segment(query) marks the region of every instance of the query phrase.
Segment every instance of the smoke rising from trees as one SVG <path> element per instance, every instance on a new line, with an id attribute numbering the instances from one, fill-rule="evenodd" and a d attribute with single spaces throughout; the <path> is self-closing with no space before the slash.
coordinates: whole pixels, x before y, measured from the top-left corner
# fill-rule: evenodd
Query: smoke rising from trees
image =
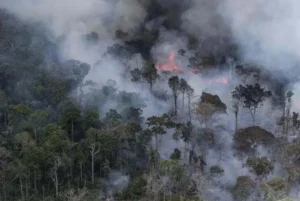
<path id="1" fill-rule="evenodd" d="M 93 83 L 71 91 L 70 97 L 80 96 L 80 100 L 89 106 L 97 101 L 101 116 L 108 122 L 118 119 L 115 111 L 123 115 L 131 108 L 130 112 L 137 112 L 132 108 L 142 108 L 142 117 L 160 116 L 153 124 L 157 133 L 151 137 L 153 144 L 160 144 L 149 153 L 151 157 L 149 166 L 158 171 L 156 153 L 158 149 L 161 159 L 168 159 L 176 148 L 181 150 L 185 161 L 200 161 L 202 170 L 220 166 L 225 170 L 224 175 L 220 173 L 212 174 L 206 197 L 211 200 L 218 194 L 228 201 L 233 197 L 231 191 L 223 187 L 227 185 L 233 186 L 238 182 L 246 182 L 251 188 L 251 178 L 259 180 L 261 175 L 253 173 L 253 163 L 247 165 L 248 154 L 261 163 L 266 164 L 262 157 L 273 157 L 264 136 L 271 132 L 278 138 L 291 132 L 295 133 L 299 126 L 298 120 L 292 117 L 292 112 L 300 108 L 298 103 L 300 90 L 298 76 L 300 37 L 300 30 L 297 26 L 300 22 L 299 11 L 300 3 L 295 0 L 254 1 L 240 0 L 193 0 L 187 1 L 143 0 L 1 0 L 0 8 L 6 10 L 32 26 L 40 27 L 46 38 L 58 47 L 58 60 L 62 62 L 73 59 L 92 65 L 90 70 L 83 80 Z M 232 145 L 236 143 L 233 135 L 236 130 L 250 126 L 260 135 L 256 139 L 249 137 L 253 149 L 239 160 Z M 171 87 L 169 74 L 156 71 L 154 66 L 165 62 L 172 51 L 176 53 L 175 63 L 183 69 L 184 74 L 170 76 L 178 81 L 176 87 Z M 211 102 L 201 102 L 202 92 L 216 94 L 227 105 L 226 114 L 215 112 L 215 99 Z M 110 173 L 107 179 L 111 181 L 106 185 L 127 187 L 130 179 L 117 171 Z M 273 169 L 265 175 L 269 180 L 276 176 L 281 176 L 284 168 L 279 161 L 275 161 Z M 177 137 L 188 127 L 186 120 L 191 119 L 191 113 L 197 116 L 190 121 L 197 127 L 190 130 L 190 139 Z M 232 97 L 232 92 L 239 85 L 241 90 L 251 88 L 238 98 Z M 163 118 L 163 113 L 170 113 L 174 121 L 184 125 L 174 125 Z M 174 187 L 184 180 L 179 181 L 172 175 L 164 175 Z M 184 78 L 188 84 L 187 90 L 180 89 L 179 78 Z M 261 88 L 274 92 L 266 96 L 258 94 Z M 21 81 L 16 91 L 21 94 L 26 94 Z M 124 151 L 122 157 L 135 158 L 135 154 Z M 286 95 L 288 90 L 295 91 L 291 102 Z M 180 168 L 177 163 L 166 164 L 180 172 Z M 65 120 L 73 132 L 73 118 Z M 141 123 L 145 133 L 149 132 L 147 124 Z M 156 185 L 150 178 L 147 186 Z M 251 86 L 260 82 L 255 91 Z M 267 130 L 255 130 L 257 125 Z M 243 130 L 245 136 L 253 131 Z M 279 131 L 278 121 L 284 126 Z M 163 132 L 159 132 L 162 125 L 166 127 Z M 280 88 L 278 93 L 272 88 L 275 82 L 275 89 Z M 271 189 L 273 184 L 264 184 Z M 57 169 L 61 165 L 57 159 Z M 214 81 L 221 78 L 226 81 Z M 204 163 L 200 155 L 206 158 Z M 195 68 L 201 73 L 194 73 Z M 185 92 L 182 100 L 181 91 Z M 175 93 L 177 100 L 172 99 Z"/>

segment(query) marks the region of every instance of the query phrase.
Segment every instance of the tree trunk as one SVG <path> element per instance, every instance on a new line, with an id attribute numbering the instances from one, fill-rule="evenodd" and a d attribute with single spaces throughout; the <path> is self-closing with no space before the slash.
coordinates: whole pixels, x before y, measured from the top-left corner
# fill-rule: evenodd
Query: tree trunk
<path id="1" fill-rule="evenodd" d="M 6 194 L 6 190 L 3 189 L 3 200 L 6 201 L 7 200 L 6 196 L 7 198 Z"/>
<path id="2" fill-rule="evenodd" d="M 156 151 L 158 151 L 158 138 L 157 134 L 153 135 L 155 136 L 155 141 Z"/>
<path id="3" fill-rule="evenodd" d="M 74 123 L 72 119 L 71 129 L 72 141 L 73 143 L 74 141 Z"/>
<path id="4" fill-rule="evenodd" d="M 153 85 L 152 81 L 149 81 L 150 86 L 150 90 L 152 93 L 153 89 Z"/>
<path id="5" fill-rule="evenodd" d="M 79 101 L 79 105 L 81 105 L 82 101 L 83 93 L 84 95 L 83 90 L 83 84 L 81 81 L 79 92 L 79 98 L 78 96 Z"/>
<path id="6" fill-rule="evenodd" d="M 283 113 L 283 118 L 282 116 L 283 120 L 282 124 L 283 123 L 282 129 L 284 129 L 282 131 L 284 135 L 285 133 L 285 125 L 286 121 L 285 123 L 286 113 L 285 115 L 286 111 L 286 102 L 284 99 Z"/>
<path id="7" fill-rule="evenodd" d="M 58 175 L 56 170 L 55 175 L 55 188 L 56 192 L 56 196 L 57 198 L 59 194 L 58 187 Z"/>
<path id="8" fill-rule="evenodd" d="M 92 169 L 92 183 L 94 186 L 94 153 L 92 153 L 92 165 L 91 163 Z"/>
<path id="9" fill-rule="evenodd" d="M 37 131 L 36 127 L 34 127 L 34 132 L 35 140 L 37 143 Z"/>
<path id="10" fill-rule="evenodd" d="M 184 142 L 184 163 L 188 163 L 187 156 L 187 142 Z"/>
<path id="11" fill-rule="evenodd" d="M 252 111 L 249 109 L 252 119 L 253 123 L 254 126 L 255 124 L 255 111 Z"/>
<path id="12" fill-rule="evenodd" d="M 189 95 L 188 98 L 188 109 L 189 119 L 191 122 L 191 109 L 190 105 L 191 103 L 191 99 L 190 101 L 191 97 Z"/>
<path id="13" fill-rule="evenodd" d="M 291 103 L 289 100 L 286 108 L 287 111 L 286 116 L 286 121 L 285 130 L 286 128 L 285 133 L 287 139 L 288 137 L 290 123 L 290 113 Z"/>
<path id="14" fill-rule="evenodd" d="M 36 194 L 37 192 L 37 179 L 36 176 L 37 178 L 36 173 L 36 169 L 34 172 L 34 189 Z"/>
<path id="15" fill-rule="evenodd" d="M 239 130 L 238 129 L 238 111 L 236 111 L 235 114 L 235 131 Z"/>
<path id="16" fill-rule="evenodd" d="M 26 177 L 25 182 L 25 194 L 26 192 L 25 197 L 28 198 L 29 197 L 28 188 L 28 180 Z"/>
<path id="17" fill-rule="evenodd" d="M 90 154 L 91 152 L 92 162 L 91 161 L 92 165 L 91 163 L 92 168 L 91 166 L 92 176 L 92 183 L 94 186 L 94 163 L 95 155 L 101 150 L 99 149 L 96 151 L 95 152 L 96 146 L 97 145 L 93 144 L 89 147 L 91 148 Z"/>
<path id="18" fill-rule="evenodd" d="M 174 109 L 175 113 L 175 116 L 177 116 L 177 96 L 174 92 L 174 99 L 175 111 Z"/>
<path id="19" fill-rule="evenodd" d="M 80 164 L 80 180 L 82 183 L 83 179 L 83 173 L 82 168 L 83 170 L 83 165 L 81 161 Z"/>
<path id="20" fill-rule="evenodd" d="M 183 101 L 182 106 L 183 111 L 184 109 L 185 97 L 185 93 L 183 91 L 182 94 L 182 103 Z"/>
<path id="21" fill-rule="evenodd" d="M 23 189 L 23 185 L 21 175 L 19 178 L 20 187 L 21 197 L 22 199 L 20 200 L 24 201 L 24 196 Z"/>
<path id="22" fill-rule="evenodd" d="M 7 113 L 4 114 L 5 128 L 7 128 L 7 123 L 8 125 L 7 120 Z"/>

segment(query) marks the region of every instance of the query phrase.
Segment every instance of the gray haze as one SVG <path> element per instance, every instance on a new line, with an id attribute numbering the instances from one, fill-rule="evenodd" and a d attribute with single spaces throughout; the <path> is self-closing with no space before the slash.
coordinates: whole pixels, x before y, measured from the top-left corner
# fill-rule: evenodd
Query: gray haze
<path id="1" fill-rule="evenodd" d="M 172 103 L 168 103 L 157 100 L 151 95 L 146 85 L 136 85 L 123 78 L 125 65 L 111 56 L 101 60 L 101 64 L 93 65 L 100 59 L 108 46 L 122 42 L 114 37 L 115 31 L 120 29 L 129 33 L 129 37 L 134 37 L 140 25 L 145 23 L 149 1 L 129 0 L 0 0 L 0 6 L 17 15 L 26 21 L 35 22 L 41 22 L 46 25 L 53 40 L 61 36 L 65 36 L 65 41 L 60 44 L 63 59 L 76 59 L 90 64 L 94 67 L 86 79 L 91 79 L 103 86 L 110 79 L 116 80 L 117 89 L 139 93 L 142 99 L 146 101 L 147 106 L 144 110 L 144 117 L 163 113 L 172 109 Z M 192 0 L 191 5 L 186 3 L 188 9 L 183 11 L 181 17 L 181 28 L 187 33 L 195 34 L 201 42 L 215 38 L 224 38 L 233 37 L 233 41 L 237 42 L 241 50 L 241 54 L 245 62 L 263 63 L 266 68 L 276 71 L 280 71 L 285 76 L 298 76 L 300 51 L 300 0 Z M 225 182 L 232 184 L 237 176 L 247 174 L 247 170 L 242 166 L 244 161 L 240 161 L 232 156 L 231 143 L 232 131 L 234 127 L 230 96 L 233 86 L 204 82 L 197 76 L 189 72 L 183 75 L 195 90 L 195 95 L 200 95 L 204 91 L 220 95 L 221 99 L 228 105 L 228 116 L 223 117 L 223 124 L 227 126 L 227 131 L 220 132 L 220 141 L 224 142 L 225 157 L 221 163 L 225 169 Z M 153 27 L 154 21 L 148 23 L 147 27 L 159 29 L 159 39 L 151 49 L 152 56 L 157 63 L 161 62 L 171 50 L 177 52 L 180 48 L 187 49 L 187 36 L 168 30 L 163 27 Z M 164 137 L 163 143 L 162 156 L 167 158 L 175 147 L 183 147 L 181 141 L 176 142 L 172 141 L 172 132 Z M 87 47 L 82 36 L 93 31 L 99 35 L 99 44 Z M 300 83 L 293 83 L 290 87 L 295 92 L 293 109 L 300 109 L 300 94 Z M 275 128 L 274 121 L 278 116 L 271 114 L 276 117 L 271 117 L 266 120 L 258 116 L 258 123 L 271 129 Z M 142 66 L 144 62 L 140 55 L 136 54 L 134 58 L 128 63 L 130 69 Z M 218 163 L 216 159 L 219 153 L 213 150 L 208 152 L 209 166 Z M 241 127 L 249 125 L 250 117 L 246 111 L 242 111 Z M 262 108 L 261 113 L 272 112 L 276 114 L 267 104 Z M 178 63 L 186 67 L 187 60 L 178 58 Z M 215 188 L 214 192 L 218 194 L 223 193 L 227 197 L 231 197 L 220 189 Z M 156 83 L 156 88 L 167 88 L 166 84 Z M 112 103 L 104 106 L 106 111 L 116 105 Z M 125 176 L 121 183 L 128 183 Z M 168 7 L 167 1 L 159 1 Z M 117 180 L 111 185 L 120 185 Z M 216 41 L 217 45 L 223 41 Z M 192 54 L 192 50 L 186 54 Z"/>

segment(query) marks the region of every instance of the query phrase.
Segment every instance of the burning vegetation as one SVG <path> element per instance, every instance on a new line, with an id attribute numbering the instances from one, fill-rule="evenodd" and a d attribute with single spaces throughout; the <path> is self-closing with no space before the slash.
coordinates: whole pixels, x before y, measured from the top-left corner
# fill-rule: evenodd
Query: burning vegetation
<path id="1" fill-rule="evenodd" d="M 175 52 L 171 52 L 168 57 L 167 61 L 164 63 L 156 66 L 156 68 L 158 71 L 171 72 L 182 73 L 183 71 L 183 69 L 176 64 L 175 60 L 175 56 L 176 56 Z"/>
<path id="2" fill-rule="evenodd" d="M 189 19 L 204 13 L 206 20 L 213 11 L 206 8 L 204 4 L 217 4 L 218 0 L 169 1 L 165 0 L 131 0 L 101 1 L 99 10 L 94 8 L 98 4 L 91 0 L 63 1 L 63 7 L 73 7 L 67 11 L 57 8 L 59 1 L 44 0 L 35 5 L 26 0 L 19 0 L 23 4 L 17 5 L 11 0 L 0 0 L 0 6 L 11 4 L 15 8 L 0 10 L 0 172 L 0 201 L 21 201 L 163 201 L 203 201 L 291 201 L 282 198 L 287 196 L 299 198 L 300 186 L 300 119 L 298 111 L 294 111 L 293 106 L 299 102 L 288 89 L 292 81 L 289 76 L 284 79 L 280 76 L 255 63 L 245 60 L 243 50 L 231 43 L 236 40 L 219 25 L 222 21 L 219 16 L 208 21 L 195 17 L 193 23 L 205 25 L 198 28 L 188 24 L 184 17 L 187 13 Z M 157 64 L 152 56 L 169 46 L 170 40 L 174 46 Z M 25 13 L 31 11 L 19 19 L 6 11 Z M 138 12 L 137 6 L 142 3 L 147 16 Z M 102 10 L 109 10 L 108 16 L 103 15 L 103 20 L 97 17 Z M 271 50 L 280 53 L 289 60 L 287 54 L 279 49 Z M 49 26 L 38 23 L 40 19 L 50 22 Z M 188 49 L 176 52 L 181 45 Z M 195 9 L 195 13 L 185 12 L 189 8 Z M 299 76 L 294 70 L 287 73 Z M 109 8 L 117 8 L 113 14 Z M 25 20 L 27 16 L 37 20 Z M 233 74 L 226 74 L 230 68 Z M 256 14 L 255 21 L 261 16 Z M 287 65 L 295 62 L 283 62 Z M 199 7 L 194 6 L 200 2 Z"/>
<path id="3" fill-rule="evenodd" d="M 156 66 L 157 71 L 173 73 L 180 74 L 180 73 L 184 73 L 184 69 L 178 65 L 176 63 L 176 55 L 174 51 L 173 51 L 169 53 L 168 59 L 164 63 L 157 65 Z M 228 84 L 228 76 L 217 77 L 209 78 L 204 77 L 204 76 L 197 67 L 195 67 L 195 66 L 191 68 L 191 72 L 192 72 L 195 74 L 200 74 L 201 80 L 207 83 L 215 83 Z"/>

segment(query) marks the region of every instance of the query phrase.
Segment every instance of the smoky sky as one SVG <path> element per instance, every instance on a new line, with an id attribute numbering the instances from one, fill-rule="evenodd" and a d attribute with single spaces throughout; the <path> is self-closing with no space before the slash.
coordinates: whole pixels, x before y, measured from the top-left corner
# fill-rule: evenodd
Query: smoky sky
<path id="1" fill-rule="evenodd" d="M 191 34 L 198 39 L 199 45 L 196 49 L 205 56 L 212 54 L 230 56 L 229 51 L 231 44 L 235 44 L 238 49 L 240 63 L 254 63 L 271 72 L 276 72 L 276 79 L 281 79 L 281 75 L 293 81 L 289 88 L 295 91 L 295 103 L 299 98 L 300 86 L 298 82 L 300 49 L 300 0 L 294 0 L 172 0 L 19 0 L 0 0 L 0 7 L 17 16 L 28 23 L 40 23 L 47 27 L 47 33 L 60 47 L 60 55 L 63 60 L 74 59 L 91 64 L 92 69 L 87 78 L 104 85 L 110 79 L 115 80 L 119 91 L 138 92 L 147 105 L 143 112 L 144 117 L 160 114 L 171 109 L 173 105 L 169 102 L 160 101 L 151 95 L 147 86 L 143 84 L 137 86 L 124 77 L 124 69 L 131 68 L 141 68 L 150 57 L 154 63 L 161 62 L 171 50 L 176 52 L 180 49 L 187 49 L 187 55 L 193 55 L 196 50 L 189 49 L 189 41 Z M 231 102 L 231 94 L 232 86 L 224 86 L 202 82 L 193 74 L 185 73 L 184 77 L 195 90 L 195 94 L 198 95 L 205 91 L 220 95 L 221 99 L 229 106 Z M 226 181 L 234 182 L 237 174 L 244 174 L 241 163 L 231 156 L 231 130 L 224 133 L 228 142 L 222 141 L 230 156 L 223 164 L 226 169 L 242 170 L 227 175 Z M 107 48 L 115 44 L 124 45 L 135 53 L 127 64 L 120 59 L 113 55 L 103 58 Z M 93 33 L 97 33 L 97 41 L 87 44 L 85 36 Z M 171 139 L 164 142 L 168 154 L 176 145 Z M 157 90 L 169 90 L 167 83 L 158 83 L 153 87 Z M 241 125 L 246 126 L 250 118 L 242 112 Z M 232 117 L 228 116 L 224 126 L 233 127 Z M 104 106 L 106 110 L 116 107 L 115 102 Z M 177 62 L 187 66 L 187 60 L 183 58 Z M 270 114 L 268 118 L 273 124 L 269 127 L 274 127 L 274 118 Z M 216 158 L 217 153 L 213 151 L 208 153 L 212 158 Z M 264 118 L 260 118 L 261 126 L 268 123 Z M 119 37 L 115 36 L 117 31 L 121 32 L 125 36 Z M 263 112 L 269 109 L 269 104 L 265 104 Z M 212 165 L 217 162 L 211 160 Z M 271 114 L 275 116 L 274 109 Z M 300 108 L 296 103 L 295 108 Z M 57 39 L 65 38 L 61 41 Z"/>
<path id="2" fill-rule="evenodd" d="M 265 68 L 288 79 L 293 80 L 293 84 L 297 83 L 299 70 L 300 25 L 300 15 L 297 9 L 300 3 L 296 0 L 210 0 L 176 0 L 172 1 L 164 0 L 70 0 L 1 0 L 0 7 L 16 15 L 25 21 L 44 24 L 54 40 L 63 36 L 64 40 L 59 44 L 61 49 L 60 53 L 63 59 L 76 59 L 94 65 L 106 51 L 108 47 L 116 43 L 126 45 L 131 49 L 134 45 L 135 53 L 140 53 L 146 59 L 152 58 L 155 63 L 161 61 L 161 56 L 169 53 L 172 48 L 176 52 L 179 48 L 188 49 L 188 40 L 191 34 L 199 40 L 198 52 L 203 52 L 204 57 L 209 54 L 229 56 L 230 44 L 236 44 L 238 51 L 239 59 L 245 63 L 249 62 L 256 63 Z M 92 32 L 96 33 L 98 38 L 97 44 L 87 46 L 83 36 Z M 117 38 L 116 34 L 118 30 L 127 34 L 124 38 Z M 299 87 L 292 86 L 295 91 Z"/>

